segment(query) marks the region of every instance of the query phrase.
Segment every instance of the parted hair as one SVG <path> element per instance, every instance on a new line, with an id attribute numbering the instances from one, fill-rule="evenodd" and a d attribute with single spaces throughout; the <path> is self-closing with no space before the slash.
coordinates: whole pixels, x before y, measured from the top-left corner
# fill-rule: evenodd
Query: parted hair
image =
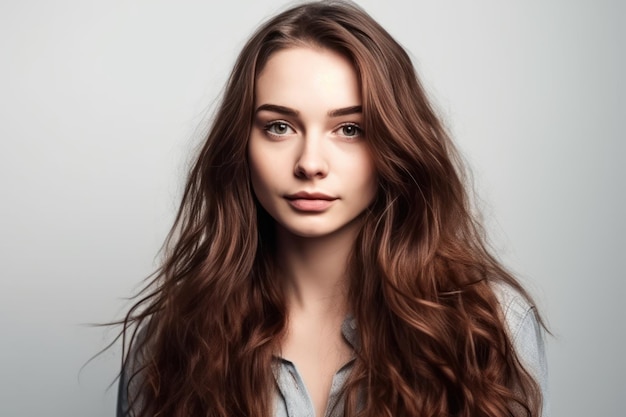
<path id="1" fill-rule="evenodd" d="M 244 46 L 236 62 L 206 138 L 190 170 L 177 217 L 165 244 L 162 265 L 149 279 L 122 322 L 123 370 L 131 415 L 172 417 L 205 416 L 271 417 L 276 385 L 271 365 L 287 323 L 284 293 L 276 277 L 276 256 L 273 220 L 256 201 L 250 182 L 247 151 L 255 104 L 255 79 L 274 52 L 300 46 L 330 49 L 345 56 L 353 65 L 360 83 L 364 135 L 375 161 L 378 183 L 376 198 L 362 215 L 362 224 L 349 260 L 348 306 L 358 325 L 359 344 L 354 367 L 344 389 L 346 416 L 494 417 L 539 416 L 542 398 L 537 383 L 523 367 L 513 348 L 492 284 L 502 281 L 528 298 L 528 294 L 491 253 L 470 203 L 462 163 L 445 129 L 426 96 L 409 56 L 390 34 L 359 7 L 347 1 L 323 1 L 297 5 L 264 22 Z"/>

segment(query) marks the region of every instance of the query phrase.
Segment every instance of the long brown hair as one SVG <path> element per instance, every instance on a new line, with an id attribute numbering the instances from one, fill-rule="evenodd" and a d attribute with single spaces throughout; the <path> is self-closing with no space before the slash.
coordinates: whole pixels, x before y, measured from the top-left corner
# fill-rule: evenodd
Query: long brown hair
<path id="1" fill-rule="evenodd" d="M 286 315 L 283 293 L 275 278 L 273 221 L 256 201 L 251 189 L 246 152 L 253 116 L 255 80 L 272 53 L 285 48 L 307 45 L 331 49 L 349 58 L 360 80 L 365 136 L 375 158 L 379 181 L 377 197 L 367 211 L 350 260 L 349 306 L 358 324 L 360 344 L 355 365 L 344 391 L 347 416 L 483 416 L 540 415 L 541 397 L 538 386 L 521 365 L 511 345 L 491 282 L 502 281 L 527 296 L 518 283 L 486 249 L 483 235 L 471 211 L 457 153 L 429 102 L 405 50 L 363 10 L 349 2 L 324 1 L 295 6 L 264 23 L 245 45 L 235 65 L 211 129 L 190 172 L 176 221 L 165 245 L 164 260 L 123 321 L 124 357 L 129 399 L 137 416 L 270 416 L 275 387 L 272 369 L 273 356 L 285 327 Z"/>

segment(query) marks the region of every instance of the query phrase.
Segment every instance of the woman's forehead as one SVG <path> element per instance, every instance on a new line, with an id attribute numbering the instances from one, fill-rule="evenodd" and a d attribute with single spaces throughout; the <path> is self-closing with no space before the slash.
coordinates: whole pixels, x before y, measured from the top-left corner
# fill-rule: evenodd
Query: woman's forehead
<path id="1" fill-rule="evenodd" d="M 255 85 L 255 107 L 267 103 L 276 104 L 295 108 L 306 107 L 314 104 L 327 106 L 327 110 L 357 105 L 361 102 L 359 81 L 355 70 L 351 62 L 342 55 L 329 49 L 308 47 L 294 47 L 279 51 L 271 55 L 263 69 L 258 76 Z"/>

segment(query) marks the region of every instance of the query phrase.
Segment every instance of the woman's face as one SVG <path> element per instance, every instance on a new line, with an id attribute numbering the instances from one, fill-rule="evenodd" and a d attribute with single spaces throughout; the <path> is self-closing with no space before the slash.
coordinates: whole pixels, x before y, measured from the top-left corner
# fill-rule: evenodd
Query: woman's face
<path id="1" fill-rule="evenodd" d="M 293 234 L 304 237 L 317 237 L 332 234 L 355 224 L 355 220 L 372 202 L 377 190 L 377 178 L 373 161 L 362 130 L 361 98 L 357 75 L 352 65 L 345 57 L 330 50 L 310 47 L 294 47 L 274 53 L 269 59 L 257 79 L 255 89 L 256 98 L 254 120 L 248 147 L 252 186 L 260 203 L 279 225 Z"/>

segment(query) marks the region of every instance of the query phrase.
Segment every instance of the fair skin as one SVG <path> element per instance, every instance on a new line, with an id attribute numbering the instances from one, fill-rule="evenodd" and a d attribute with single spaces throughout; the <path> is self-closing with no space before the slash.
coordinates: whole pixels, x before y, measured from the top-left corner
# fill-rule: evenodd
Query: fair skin
<path id="1" fill-rule="evenodd" d="M 340 327 L 348 311 L 346 303 L 346 264 L 361 224 L 361 215 L 374 199 L 377 187 L 375 167 L 361 127 L 362 122 L 360 89 L 356 72 L 348 60 L 335 52 L 318 47 L 293 47 L 273 53 L 259 75 L 255 87 L 255 116 L 248 147 L 252 185 L 257 199 L 276 222 L 280 268 L 285 283 L 288 313 L 287 329 L 280 346 L 282 356 L 295 364 L 304 381 L 318 417 L 325 414 L 333 376 L 352 356 L 351 348 L 343 338 Z"/>

